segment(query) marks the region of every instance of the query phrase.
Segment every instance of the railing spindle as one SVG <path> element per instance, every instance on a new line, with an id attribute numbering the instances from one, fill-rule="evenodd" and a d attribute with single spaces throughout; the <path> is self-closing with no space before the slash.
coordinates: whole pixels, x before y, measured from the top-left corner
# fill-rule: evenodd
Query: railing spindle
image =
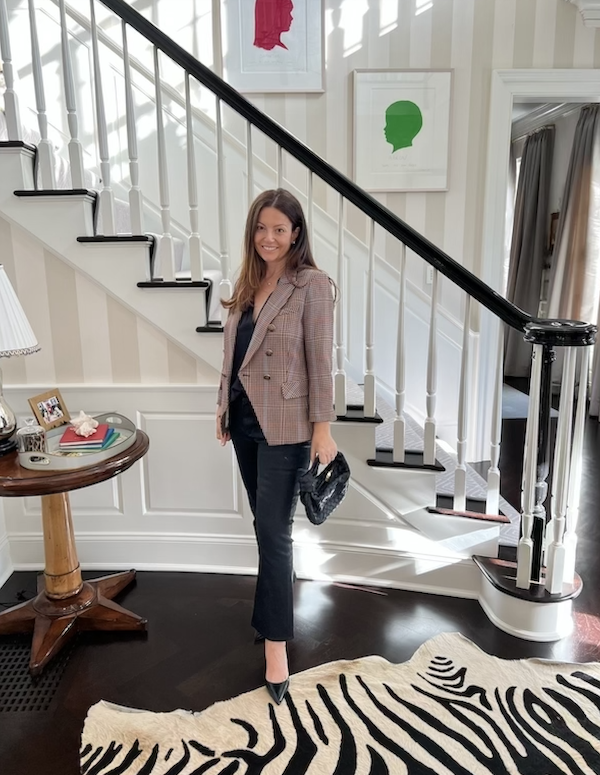
<path id="1" fill-rule="evenodd" d="M 315 248 L 314 241 L 313 212 L 313 172 L 308 169 L 308 176 L 307 211 L 306 216 L 310 242 L 313 252 Z"/>
<path id="2" fill-rule="evenodd" d="M 566 531 L 564 536 L 565 552 L 565 563 L 563 581 L 567 583 L 572 583 L 575 575 L 575 561 L 578 538 L 577 533 L 582 472 L 583 445 L 587 403 L 588 375 L 590 353 L 589 348 L 581 348 L 581 361 L 576 414 L 573 441 L 571 455 L 571 464 L 566 519 Z"/>
<path id="3" fill-rule="evenodd" d="M 14 78 L 10 40 L 9 19 L 5 0 L 0 0 L 0 53 L 2 58 L 5 83 L 4 103 L 8 137 L 9 141 L 22 140 L 21 124 L 17 95 L 14 88 Z"/>
<path id="4" fill-rule="evenodd" d="M 504 325 L 499 321 L 498 328 L 497 358 L 491 420 L 490 443 L 490 465 L 487 476 L 486 514 L 499 514 L 500 502 L 500 486 L 501 476 L 499 467 L 502 424 L 502 406 L 504 343 Z"/>
<path id="5" fill-rule="evenodd" d="M 78 123 L 74 80 L 69 42 L 69 35 L 66 18 L 65 1 L 59 0 L 59 6 L 61 29 L 61 50 L 66 109 L 70 138 L 68 145 L 72 188 L 85 188 L 85 183 L 83 159 L 83 148 L 78 136 Z"/>
<path id="6" fill-rule="evenodd" d="M 277 153 L 277 188 L 282 188 L 283 184 L 283 148 L 280 146 L 278 146 Z"/>
<path id="7" fill-rule="evenodd" d="M 338 297 L 336 307 L 335 345 L 336 357 L 336 370 L 334 379 L 335 393 L 335 411 L 338 416 L 345 416 L 347 411 L 344 332 L 345 316 L 345 260 L 344 227 L 345 199 L 340 193 L 338 203 L 338 258 L 337 275 Z"/>
<path id="8" fill-rule="evenodd" d="M 252 124 L 248 121 L 246 125 L 246 155 L 247 177 L 247 207 L 249 208 L 254 199 L 254 169 L 253 160 L 252 137 Z"/>
<path id="9" fill-rule="evenodd" d="M 559 414 L 554 459 L 551 504 L 552 519 L 548 526 L 552 539 L 548 546 L 545 588 L 551 594 L 561 593 L 565 572 L 566 556 L 564 539 L 569 484 L 575 371 L 576 363 L 576 348 L 568 347 L 565 351 L 559 408 Z"/>
<path id="10" fill-rule="evenodd" d="M 196 161 L 193 116 L 191 100 L 190 75 L 186 72 L 185 77 L 187 147 L 188 191 L 190 226 L 191 231 L 188 242 L 189 249 L 191 281 L 203 281 L 202 243 L 199 231 L 199 208 L 196 171 Z M 206 309 L 206 321 L 208 321 L 208 309 Z"/>
<path id="11" fill-rule="evenodd" d="M 526 428 L 522 491 L 522 534 L 518 544 L 517 553 L 517 572 L 516 587 L 524 589 L 529 589 L 531 582 L 531 573 L 533 554 L 533 543 L 532 539 L 537 460 L 541 374 L 542 366 L 543 346 L 535 344 L 533 347 L 530 383 L 528 413 Z"/>
<path id="12" fill-rule="evenodd" d="M 364 417 L 374 417 L 376 412 L 376 389 L 374 365 L 374 282 L 375 260 L 375 222 L 370 219 L 369 238 L 369 256 L 368 263 L 366 305 L 365 358 L 364 393 Z"/>
<path id="13" fill-rule="evenodd" d="M 140 235 L 144 233 L 143 224 L 143 202 L 141 189 L 139 183 L 139 165 L 136 122 L 131 74 L 131 65 L 128 46 L 126 21 L 122 21 L 123 58 L 125 89 L 126 120 L 130 179 L 129 199 L 131 231 L 133 235 Z M 148 275 L 149 280 L 153 279 Z"/>
<path id="14" fill-rule="evenodd" d="M 90 14 L 94 81 L 96 104 L 96 117 L 102 186 L 99 195 L 99 210 L 101 218 L 102 230 L 103 235 L 111 235 L 115 234 L 114 213 L 114 196 L 111 186 L 111 174 L 105 105 L 103 92 L 95 12 L 95 0 L 90 0 Z"/>
<path id="15" fill-rule="evenodd" d="M 160 240 L 158 252 L 158 266 L 163 282 L 171 282 L 175 281 L 174 260 L 174 247 L 172 238 L 167 156 L 164 127 L 164 120 L 159 60 L 159 50 L 155 45 L 154 50 L 155 94 L 157 129 L 158 163 L 158 170 L 161 216 L 163 233 Z"/>
<path id="16" fill-rule="evenodd" d="M 53 149 L 48 137 L 48 124 L 40 49 L 34 0 L 28 0 L 32 61 L 32 70 L 34 85 L 38 123 L 41 139 L 37 147 L 41 185 L 43 190 L 50 190 L 56 187 L 54 156 Z"/>
<path id="17" fill-rule="evenodd" d="M 455 510 L 462 511 L 466 509 L 466 448 L 467 442 L 469 403 L 469 369 L 470 339 L 470 320 L 471 298 L 468 294 L 465 300 L 460 378 L 459 387 L 459 396 L 457 438 L 457 466 L 455 470 L 455 479 L 453 504 Z"/>
<path id="18" fill-rule="evenodd" d="M 401 463 L 405 462 L 406 432 L 406 423 L 404 415 L 405 395 L 405 320 L 404 316 L 406 281 L 406 246 L 402 242 L 401 247 L 400 270 L 400 283 L 396 351 L 396 379 L 395 402 L 395 414 L 393 430 L 393 461 Z"/>
<path id="19" fill-rule="evenodd" d="M 220 283 L 220 298 L 225 300 L 230 298 L 232 290 L 230 275 L 227 223 L 227 204 L 225 174 L 225 163 L 223 141 L 222 114 L 222 104 L 220 99 L 216 97 L 216 122 L 217 144 L 217 173 L 219 236 L 220 261 L 222 277 Z M 222 309 L 223 322 L 226 316 L 226 310 Z"/>
<path id="20" fill-rule="evenodd" d="M 438 283 L 439 278 L 438 270 L 434 268 L 432 282 L 430 320 L 428 351 L 426 397 L 426 417 L 424 427 L 424 453 L 423 462 L 428 465 L 433 465 L 435 461 L 436 447 L 436 421 L 435 416 L 437 397 L 437 317 Z"/>

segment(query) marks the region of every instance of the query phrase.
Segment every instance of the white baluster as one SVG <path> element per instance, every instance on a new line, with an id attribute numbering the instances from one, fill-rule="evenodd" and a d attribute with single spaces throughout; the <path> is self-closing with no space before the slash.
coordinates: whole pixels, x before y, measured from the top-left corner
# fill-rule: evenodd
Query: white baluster
<path id="1" fill-rule="evenodd" d="M 247 191 L 248 209 L 254 200 L 254 175 L 253 160 L 252 137 L 252 125 L 248 120 L 246 127 L 246 154 L 247 176 Z"/>
<path id="2" fill-rule="evenodd" d="M 4 103 L 8 137 L 8 141 L 17 141 L 22 139 L 20 115 L 19 111 L 17 95 L 14 88 L 14 77 L 10 41 L 9 20 L 6 3 L 6 0 L 0 0 L 0 53 L 2 58 L 5 83 Z"/>
<path id="3" fill-rule="evenodd" d="M 95 0 L 90 0 L 90 13 L 94 80 L 96 103 L 96 118 L 98 137 L 102 186 L 99 196 L 99 210 L 101 218 L 103 235 L 111 235 L 115 234 L 114 215 L 114 196 L 111 186 L 111 175 L 105 107 L 103 94 L 96 22 L 95 15 Z"/>
<path id="4" fill-rule="evenodd" d="M 277 188 L 282 188 L 283 184 L 283 148 L 280 146 L 278 146 L 277 153 Z"/>
<path id="5" fill-rule="evenodd" d="M 545 588 L 551 594 L 556 594 L 562 591 L 566 557 L 564 538 L 570 470 L 570 463 L 576 354 L 575 348 L 569 346 L 565 351 L 559 408 L 559 414 L 554 459 L 551 502 L 552 519 L 548 529 L 552 531 L 552 540 L 548 546 Z"/>
<path id="6" fill-rule="evenodd" d="M 192 281 L 203 281 L 202 244 L 199 232 L 199 208 L 197 187 L 195 147 L 193 117 L 190 86 L 190 75 L 186 72 L 185 79 L 187 141 L 188 189 L 190 224 L 191 232 L 189 238 L 190 272 Z M 206 320 L 208 325 L 208 309 L 206 309 Z"/>
<path id="7" fill-rule="evenodd" d="M 68 145 L 72 187 L 77 190 L 85 187 L 82 144 L 78 137 L 78 123 L 74 81 L 69 43 L 69 34 L 67 24 L 64 0 L 59 0 L 59 5 L 61 29 L 61 46 L 63 77 L 67 115 L 70 138 Z"/>
<path id="8" fill-rule="evenodd" d="M 312 249 L 315 250 L 314 241 L 313 218 L 313 175 L 312 171 L 308 170 L 308 188 L 307 201 L 308 201 L 306 217 L 309 235 L 310 244 Z"/>
<path id="9" fill-rule="evenodd" d="M 533 512 L 535 504 L 535 493 L 537 461 L 537 451 L 539 423 L 540 394 L 543 345 L 533 345 L 527 424 L 526 429 L 524 459 L 522 487 L 522 534 L 518 544 L 517 553 L 517 575 L 516 584 L 518 588 L 529 589 L 531 581 L 532 560 L 533 552 L 532 532 L 533 526 Z"/>
<path id="10" fill-rule="evenodd" d="M 171 282 L 175 280 L 173 239 L 170 231 L 171 227 L 170 201 L 169 190 L 167 155 L 164 132 L 164 119 L 162 103 L 162 94 L 159 63 L 159 49 L 154 46 L 155 97 L 157 120 L 158 170 L 162 227 L 163 231 L 159 244 L 158 255 L 158 267 L 164 282 Z"/>
<path id="11" fill-rule="evenodd" d="M 586 347 L 582 349 L 576 414 L 572 449 L 566 519 L 566 531 L 564 535 L 565 553 L 565 564 L 563 582 L 571 584 L 574 580 L 576 552 L 578 539 L 577 530 L 581 485 L 583 449 L 589 369 L 590 348 Z"/>
<path id="12" fill-rule="evenodd" d="M 227 226 L 227 201 L 226 192 L 222 121 L 222 109 L 221 100 L 216 97 L 216 121 L 217 143 L 217 180 L 218 196 L 219 240 L 220 260 L 222 276 L 220 284 L 220 298 L 225 300 L 231 298 L 232 287 L 230 276 L 229 256 Z M 222 313 L 224 322 L 227 313 L 223 308 Z"/>
<path id="13" fill-rule="evenodd" d="M 405 319 L 404 315 L 406 280 L 406 245 L 401 245 L 399 302 L 397 332 L 396 377 L 395 414 L 393 432 L 393 462 L 405 462 L 405 449 L 406 423 L 404 414 L 405 396 Z"/>
<path id="14" fill-rule="evenodd" d="M 128 46 L 126 22 L 122 21 L 123 56 L 124 70 L 127 132 L 129 166 L 131 186 L 129 191 L 130 218 L 132 235 L 143 235 L 143 204 L 142 195 L 139 183 L 139 167 L 136 122 L 131 75 L 131 67 Z"/>
<path id="15" fill-rule="evenodd" d="M 455 510 L 462 511 L 466 510 L 466 458 L 467 430 L 469 406 L 469 367 L 470 335 L 470 319 L 471 297 L 466 294 L 464 315 L 459 395 L 457 438 L 457 466 L 455 470 L 455 484 L 453 504 Z"/>
<path id="16" fill-rule="evenodd" d="M 336 308 L 335 348 L 336 356 L 336 369 L 334 381 L 335 389 L 335 411 L 338 416 L 345 416 L 347 411 L 344 333 L 345 313 L 345 260 L 344 237 L 344 224 L 345 202 L 344 197 L 340 193 L 338 204 L 338 257 L 337 276 L 338 296 Z"/>
<path id="17" fill-rule="evenodd" d="M 430 320 L 427 371 L 426 402 L 426 419 L 424 425 L 424 453 L 423 462 L 428 465 L 433 465 L 435 461 L 436 445 L 436 424 L 435 415 L 437 395 L 437 312 L 438 290 L 438 270 L 434 268 L 432 282 Z"/>
<path id="18" fill-rule="evenodd" d="M 366 303 L 366 331 L 365 342 L 366 348 L 365 361 L 366 367 L 364 379 L 364 417 L 374 417 L 376 412 L 376 389 L 374 365 L 374 281 L 375 259 L 375 222 L 370 219 L 369 240 L 369 252 Z"/>
<path id="19" fill-rule="evenodd" d="M 486 514 L 498 514 L 500 503 L 500 471 L 499 466 L 502 423 L 502 400 L 503 378 L 504 332 L 503 324 L 498 322 L 497 362 L 492 409 L 490 441 L 490 465 L 487 475 L 487 487 Z"/>
<path id="20" fill-rule="evenodd" d="M 56 187 L 55 176 L 54 155 L 52 145 L 48 138 L 48 123 L 46 111 L 45 94 L 43 80 L 43 76 L 34 0 L 28 0 L 32 59 L 32 69 L 35 93 L 38 123 L 41 139 L 37 147 L 41 184 L 42 189 L 50 190 Z"/>

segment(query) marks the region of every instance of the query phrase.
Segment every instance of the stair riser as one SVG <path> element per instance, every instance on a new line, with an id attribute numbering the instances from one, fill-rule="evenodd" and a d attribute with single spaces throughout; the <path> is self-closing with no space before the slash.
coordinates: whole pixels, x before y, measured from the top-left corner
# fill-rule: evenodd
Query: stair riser
<path id="1" fill-rule="evenodd" d="M 420 509 L 412 513 L 404 515 L 404 520 L 440 546 L 453 551 L 462 556 L 470 557 L 475 554 L 491 557 L 498 557 L 500 525 L 481 523 L 476 520 L 429 513 L 425 510 Z"/>

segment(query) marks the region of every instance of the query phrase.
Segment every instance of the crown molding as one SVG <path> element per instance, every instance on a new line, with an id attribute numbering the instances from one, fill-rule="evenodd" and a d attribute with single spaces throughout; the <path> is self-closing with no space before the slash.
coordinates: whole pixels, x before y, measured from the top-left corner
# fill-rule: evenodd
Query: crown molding
<path id="1" fill-rule="evenodd" d="M 586 26 L 591 27 L 600 27 L 600 0 L 565 0 L 576 6 L 580 12 Z"/>

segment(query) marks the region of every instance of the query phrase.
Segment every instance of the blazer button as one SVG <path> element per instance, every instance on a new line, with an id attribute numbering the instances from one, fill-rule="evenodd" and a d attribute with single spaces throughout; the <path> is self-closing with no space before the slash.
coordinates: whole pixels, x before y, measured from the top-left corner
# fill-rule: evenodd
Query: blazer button
<path id="1" fill-rule="evenodd" d="M 273 351 L 271 350 L 266 350 L 265 355 L 267 356 L 271 356 L 273 355 Z"/>
<path id="2" fill-rule="evenodd" d="M 267 330 L 271 332 L 274 331 L 275 331 L 275 325 L 271 324 L 270 323 L 267 327 Z"/>
<path id="3" fill-rule="evenodd" d="M 263 378 L 265 380 L 270 380 L 271 378 L 272 377 L 268 374 L 265 374 Z"/>

